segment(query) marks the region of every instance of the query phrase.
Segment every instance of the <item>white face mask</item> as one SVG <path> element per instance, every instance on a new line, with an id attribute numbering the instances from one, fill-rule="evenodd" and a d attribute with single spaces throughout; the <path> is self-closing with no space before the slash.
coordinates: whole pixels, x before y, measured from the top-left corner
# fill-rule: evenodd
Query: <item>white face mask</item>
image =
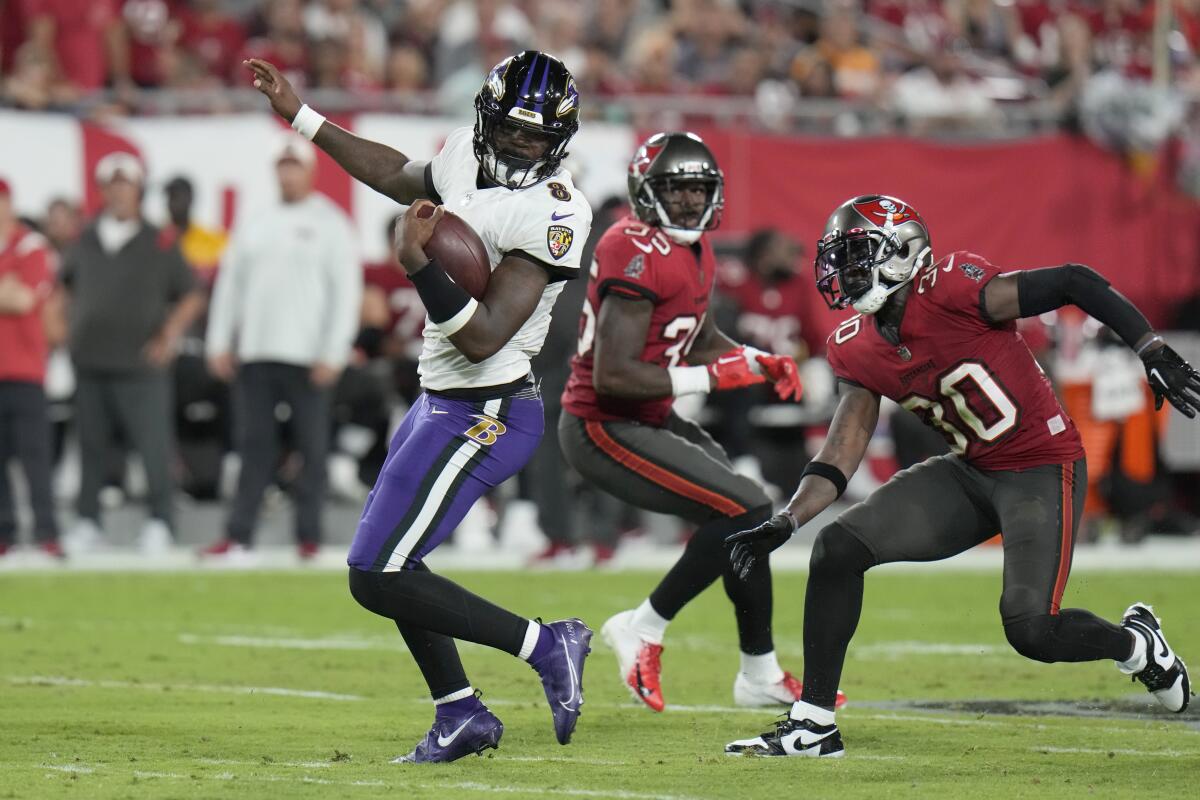
<path id="1" fill-rule="evenodd" d="M 528 169 L 510 165 L 498 159 L 489 146 L 481 159 L 481 165 L 486 175 L 500 185 L 512 190 L 526 188 L 539 182 L 538 173 L 544 162 L 540 160 Z"/>

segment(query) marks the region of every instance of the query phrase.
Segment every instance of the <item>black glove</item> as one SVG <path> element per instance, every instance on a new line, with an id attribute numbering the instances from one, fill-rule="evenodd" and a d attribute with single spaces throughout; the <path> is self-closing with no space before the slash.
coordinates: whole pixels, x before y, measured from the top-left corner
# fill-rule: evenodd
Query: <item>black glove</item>
<path id="1" fill-rule="evenodd" d="M 796 529 L 796 521 L 789 512 L 781 512 L 753 529 L 732 534 L 725 539 L 726 545 L 731 546 L 730 560 L 735 574 L 740 580 L 746 580 L 758 559 L 765 558 L 789 539 Z"/>
<path id="2" fill-rule="evenodd" d="M 1165 345 L 1146 354 L 1142 358 L 1146 371 L 1148 381 L 1155 397 L 1155 408 L 1161 410 L 1164 399 L 1169 400 L 1172 405 L 1189 418 L 1194 418 L 1200 409 L 1200 373 L 1183 359 L 1170 347 Z"/>

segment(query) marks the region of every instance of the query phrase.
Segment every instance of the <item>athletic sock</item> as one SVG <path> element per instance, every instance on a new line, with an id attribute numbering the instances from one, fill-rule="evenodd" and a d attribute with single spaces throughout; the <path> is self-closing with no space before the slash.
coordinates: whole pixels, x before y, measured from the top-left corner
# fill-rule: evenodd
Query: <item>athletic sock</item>
<path id="1" fill-rule="evenodd" d="M 778 662 L 775 650 L 762 654 L 751 654 L 743 652 L 740 654 L 741 662 L 741 672 L 752 682 L 772 684 L 783 680 L 784 672 Z"/>
<path id="2" fill-rule="evenodd" d="M 548 627 L 535 620 L 530 620 L 525 635 L 518 657 L 534 665 L 548 654 L 553 645 L 553 636 Z"/>
<path id="3" fill-rule="evenodd" d="M 666 618 L 656 611 L 650 599 L 646 598 L 635 610 L 631 621 L 631 625 L 641 638 L 654 644 L 661 644 L 670 620 Z"/>
<path id="4" fill-rule="evenodd" d="M 835 713 L 832 709 L 828 709 L 802 701 L 795 701 L 789 713 L 789 718 L 795 720 L 809 719 L 818 724 L 825 726 L 835 724 Z"/>
<path id="5" fill-rule="evenodd" d="M 447 718 L 459 718 L 484 706 L 478 698 L 473 687 L 469 686 L 464 689 L 434 700 L 435 706 L 435 714 L 438 719 Z"/>

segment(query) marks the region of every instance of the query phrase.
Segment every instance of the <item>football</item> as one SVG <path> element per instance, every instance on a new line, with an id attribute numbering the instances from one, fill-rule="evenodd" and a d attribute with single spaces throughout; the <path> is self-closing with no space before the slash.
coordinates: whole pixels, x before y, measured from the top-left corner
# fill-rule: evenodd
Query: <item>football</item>
<path id="1" fill-rule="evenodd" d="M 476 300 L 483 298 L 491 273 L 491 266 L 486 247 L 481 239 L 468 223 L 450 211 L 446 211 L 434 230 L 432 237 L 424 248 L 427 255 L 436 261 L 454 281 Z M 433 214 L 433 205 L 422 209 L 421 218 Z"/>

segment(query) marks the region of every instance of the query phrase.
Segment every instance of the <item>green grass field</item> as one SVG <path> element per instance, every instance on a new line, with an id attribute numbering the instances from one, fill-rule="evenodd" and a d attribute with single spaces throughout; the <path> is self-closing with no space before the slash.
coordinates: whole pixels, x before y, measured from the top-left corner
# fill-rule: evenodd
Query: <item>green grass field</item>
<path id="1" fill-rule="evenodd" d="M 658 716 L 633 703 L 617 680 L 614 660 L 598 637 L 585 674 L 585 710 L 571 746 L 557 746 L 539 685 L 530 668 L 508 656 L 471 645 L 462 648 L 469 675 L 507 727 L 499 752 L 444 766 L 397 766 L 387 763 L 425 734 L 432 716 L 421 681 L 393 628 L 355 606 L 339 573 L 214 574 L 9 574 L 0 578 L 0 798 L 235 798 L 590 797 L 600 798 L 957 797 L 1188 796 L 1200 761 L 1200 713 L 1170 717 L 1147 705 L 1149 697 L 1107 663 L 1047 666 L 1024 660 L 1007 650 L 997 616 L 998 573 L 896 572 L 868 576 L 865 611 L 843 681 L 852 704 L 839 715 L 849 756 L 839 761 L 736 759 L 721 755 L 724 742 L 768 729 L 775 711 L 731 709 L 737 654 L 731 612 L 718 587 L 684 611 L 669 633 L 664 656 L 664 692 L 675 709 Z M 649 573 L 486 574 L 457 574 L 463 584 L 522 613 L 553 618 L 576 613 L 597 629 L 609 614 L 639 602 L 657 577 Z M 1135 598 L 1155 603 L 1176 650 L 1200 660 L 1200 589 L 1194 573 L 1076 574 L 1065 599 L 1115 618 Z M 785 666 L 799 672 L 803 574 L 776 576 L 776 641 Z"/>

